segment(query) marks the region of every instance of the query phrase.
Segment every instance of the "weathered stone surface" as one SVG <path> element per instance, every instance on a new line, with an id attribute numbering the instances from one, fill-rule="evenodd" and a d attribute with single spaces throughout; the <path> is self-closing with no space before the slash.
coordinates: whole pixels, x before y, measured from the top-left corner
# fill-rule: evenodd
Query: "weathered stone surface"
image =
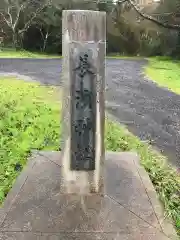
<path id="1" fill-rule="evenodd" d="M 7 202 L 1 210 L 5 213 L 0 226 L 0 239 L 16 239 L 21 240 L 38 239 L 42 240 L 57 239 L 93 239 L 122 239 L 137 240 L 141 239 L 164 240 L 168 239 L 165 232 L 160 223 L 160 219 L 155 215 L 153 202 L 149 196 L 149 192 L 155 192 L 153 188 L 146 188 L 145 176 L 141 177 L 139 170 L 140 168 L 137 155 L 132 153 L 109 153 L 106 155 L 105 168 L 105 196 L 94 194 L 89 196 L 81 197 L 77 195 L 65 194 L 60 193 L 61 167 L 59 152 L 39 152 L 26 169 L 22 172 L 23 178 L 20 176 L 19 180 L 15 183 L 16 189 L 10 192 L 11 201 L 7 198 Z M 174 235 L 171 239 L 176 239 Z"/>
<path id="2" fill-rule="evenodd" d="M 79 10 L 67 10 L 63 11 L 63 34 L 68 29 L 70 41 L 79 41 L 86 42 L 84 41 L 90 42 L 94 41 L 95 42 L 104 41 L 105 43 L 106 39 L 106 13 L 101 11 Z"/>
<path id="3" fill-rule="evenodd" d="M 156 232 L 152 234 L 141 234 L 141 235 L 137 233 L 133 234 L 129 234 L 111 233 L 58 233 L 54 233 L 46 234 L 48 233 L 42 234 L 38 234 L 23 232 L 25 233 L 18 233 L 20 232 L 13 233 L 3 232 L 5 233 L 0 233 L 0 239 L 3 240 L 97 240 L 125 240 L 167 240 L 169 239 L 162 234 L 163 233 L 157 232 Z"/>
<path id="4" fill-rule="evenodd" d="M 106 16 L 105 12 L 77 10 L 68 10 L 63 12 L 63 67 L 62 71 L 63 87 L 63 96 L 62 126 L 63 131 L 62 136 L 62 156 L 63 188 L 65 193 L 75 193 L 88 194 L 92 192 L 103 192 L 103 173 L 104 151 L 104 96 L 105 74 L 106 30 Z"/>
<path id="5" fill-rule="evenodd" d="M 79 44 L 75 43 L 70 45 L 70 62 L 71 98 L 71 127 L 70 156 L 70 170 L 83 171 L 90 171 L 95 170 L 96 137 L 96 101 L 97 93 L 96 89 L 97 75 L 97 70 L 94 64 L 96 63 L 96 58 L 93 57 L 93 51 L 97 53 L 96 46 L 93 50 L 94 44 L 92 45 L 87 43 L 86 45 L 82 46 Z"/>

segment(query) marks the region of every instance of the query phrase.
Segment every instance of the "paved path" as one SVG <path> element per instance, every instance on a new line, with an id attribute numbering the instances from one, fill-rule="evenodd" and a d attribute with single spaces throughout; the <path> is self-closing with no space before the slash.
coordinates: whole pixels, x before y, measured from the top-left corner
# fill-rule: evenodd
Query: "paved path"
<path id="1" fill-rule="evenodd" d="M 29 160 L 26 167 L 17 179 L 6 199 L 2 208 L 0 208 L 0 240 L 6 240 L 10 239 L 19 240 L 96 240 L 143 240 L 147 239 L 156 240 L 173 240 L 177 239 L 175 231 L 170 223 L 165 220 L 162 209 L 153 186 L 148 175 L 140 165 L 137 155 L 130 153 L 114 153 L 110 152 L 106 153 L 106 160 L 104 165 L 105 171 L 104 183 L 106 187 L 104 196 L 97 194 L 92 194 L 87 197 L 81 198 L 75 194 L 63 194 L 62 190 L 61 159 L 61 152 L 45 152 L 37 152 L 32 159 L 32 156 Z"/>
<path id="2" fill-rule="evenodd" d="M 151 141 L 151 143 L 169 157 L 170 162 L 179 168 L 180 166 L 180 96 L 170 92 L 167 90 L 159 87 L 151 81 L 147 81 L 142 75 L 142 68 L 146 63 L 145 61 L 135 60 L 119 60 L 109 59 L 107 62 L 107 72 L 106 83 L 107 87 L 106 94 L 106 105 L 109 112 L 114 115 L 117 119 L 128 127 L 130 131 L 144 140 L 147 139 Z M 28 76 L 35 80 L 39 81 L 44 84 L 60 85 L 61 60 L 53 59 L 37 60 L 39 59 L 0 59 L 0 72 L 10 73 L 15 72 L 19 74 Z"/>

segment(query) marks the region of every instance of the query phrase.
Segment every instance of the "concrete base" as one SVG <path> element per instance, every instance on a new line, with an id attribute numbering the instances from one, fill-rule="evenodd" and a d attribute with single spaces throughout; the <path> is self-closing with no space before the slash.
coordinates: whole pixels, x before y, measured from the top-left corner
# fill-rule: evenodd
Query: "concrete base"
<path id="1" fill-rule="evenodd" d="M 0 210 L 0 240 L 10 239 L 23 240 L 93 240 L 97 239 L 110 240 L 145 240 L 149 239 L 154 240 L 158 240 L 177 239 L 176 233 L 171 224 L 169 224 L 163 219 L 162 210 L 153 187 L 146 172 L 139 164 L 137 155 L 133 153 L 107 153 L 105 164 L 105 197 L 95 194 L 87 197 L 83 197 L 76 195 L 67 195 L 60 193 L 61 171 L 61 157 L 59 152 L 37 152 L 29 161 L 26 168 L 22 172 L 8 195 L 3 207 Z"/>

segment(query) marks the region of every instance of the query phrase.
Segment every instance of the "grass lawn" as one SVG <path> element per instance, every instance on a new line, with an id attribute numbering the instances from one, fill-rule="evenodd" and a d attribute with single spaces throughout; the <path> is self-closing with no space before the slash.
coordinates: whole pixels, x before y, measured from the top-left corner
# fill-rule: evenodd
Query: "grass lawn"
<path id="1" fill-rule="evenodd" d="M 47 58 L 59 58 L 63 57 L 59 55 L 51 55 L 40 53 L 35 53 L 23 50 L 17 51 L 13 49 L 0 49 L 0 58 L 38 58 L 42 59 Z M 120 55 L 107 55 L 107 58 L 110 59 L 143 59 L 140 57 L 135 57 Z"/>
<path id="2" fill-rule="evenodd" d="M 114 54 L 116 53 L 110 54 L 108 52 L 107 59 L 123 59 L 127 60 L 125 59 L 134 60 L 140 60 L 144 58 L 140 56 L 129 56 L 117 54 Z"/>
<path id="3" fill-rule="evenodd" d="M 163 86 L 178 94 L 180 94 L 180 61 L 174 61 L 170 58 L 164 57 L 155 57 L 147 59 L 149 60 L 149 64 L 145 68 L 145 72 L 148 77 L 152 80 L 156 82 L 161 86 Z"/>
<path id="4" fill-rule="evenodd" d="M 59 127 L 60 113 L 60 90 L 52 87 L 45 87 L 38 84 L 25 82 L 12 78 L 2 77 L 4 78 L 0 78 L 0 94 L 1 98 L 0 107 L 0 142 L 1 146 L 0 157 L 0 203 L 2 203 L 20 171 L 26 163 L 27 158 L 30 154 L 30 151 L 34 149 L 43 150 L 59 150 L 60 126 Z M 142 164 L 148 172 L 151 179 L 156 189 L 160 199 L 164 205 L 167 214 L 172 217 L 177 228 L 180 224 L 180 200 L 179 196 L 180 182 L 180 177 L 176 171 L 171 168 L 165 163 L 165 159 L 159 154 L 151 150 L 150 147 L 131 134 L 122 126 L 109 120 L 106 120 L 105 141 L 106 149 L 114 151 L 137 151 L 141 159 Z"/>
<path id="5" fill-rule="evenodd" d="M 13 49 L 0 49 L 0 58 L 38 58 L 42 59 L 47 58 L 61 58 L 61 56 L 59 55 L 51 55 L 40 53 L 36 53 L 25 51 L 26 50 L 17 51 Z"/>

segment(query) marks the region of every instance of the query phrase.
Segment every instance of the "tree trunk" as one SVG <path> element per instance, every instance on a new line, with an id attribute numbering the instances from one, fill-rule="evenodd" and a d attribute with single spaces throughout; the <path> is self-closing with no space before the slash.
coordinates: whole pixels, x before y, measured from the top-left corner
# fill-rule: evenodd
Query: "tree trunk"
<path id="1" fill-rule="evenodd" d="M 49 37 L 49 33 L 47 31 L 43 44 L 43 52 L 45 52 L 48 38 Z"/>
<path id="2" fill-rule="evenodd" d="M 17 49 L 18 47 L 18 40 L 17 33 L 13 31 L 13 35 L 12 38 L 13 42 L 12 40 L 13 48 Z"/>
<path id="3" fill-rule="evenodd" d="M 21 47 L 19 48 L 23 49 L 24 37 L 25 33 L 23 32 L 20 34 L 18 34 L 18 47 Z"/>

